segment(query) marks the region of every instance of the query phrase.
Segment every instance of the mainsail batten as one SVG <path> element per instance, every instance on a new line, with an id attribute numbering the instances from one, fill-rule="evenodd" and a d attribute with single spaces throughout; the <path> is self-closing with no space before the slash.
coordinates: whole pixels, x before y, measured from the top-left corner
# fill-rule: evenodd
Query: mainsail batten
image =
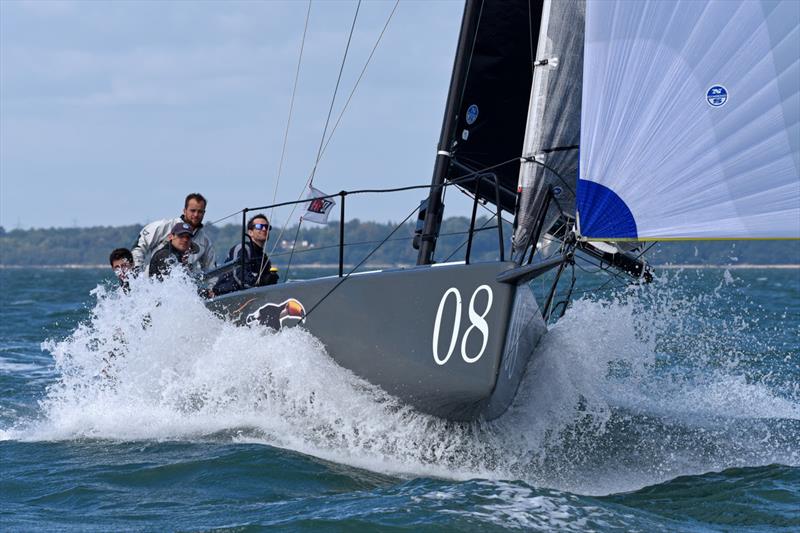
<path id="1" fill-rule="evenodd" d="M 800 62 L 796 53 L 800 46 L 800 4 L 793 2 L 629 2 L 618 0 L 613 3 L 587 3 L 580 170 L 577 204 L 582 237 L 599 239 L 800 238 Z"/>

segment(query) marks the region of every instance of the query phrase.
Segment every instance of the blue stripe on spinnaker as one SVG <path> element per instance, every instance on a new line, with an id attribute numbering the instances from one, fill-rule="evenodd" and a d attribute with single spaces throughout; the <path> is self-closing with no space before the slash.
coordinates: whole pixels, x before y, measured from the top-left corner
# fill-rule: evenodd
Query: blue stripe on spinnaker
<path id="1" fill-rule="evenodd" d="M 637 238 L 638 234 L 635 220 L 631 211 L 622 199 L 612 190 L 605 186 L 592 181 L 578 179 L 576 205 L 580 218 L 580 229 L 582 236 L 593 238 Z"/>

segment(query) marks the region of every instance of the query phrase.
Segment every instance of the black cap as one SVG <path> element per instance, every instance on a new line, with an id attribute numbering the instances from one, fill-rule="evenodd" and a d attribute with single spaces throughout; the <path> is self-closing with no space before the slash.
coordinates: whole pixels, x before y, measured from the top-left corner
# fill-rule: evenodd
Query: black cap
<path id="1" fill-rule="evenodd" d="M 170 233 L 176 236 L 180 235 L 185 234 L 193 235 L 193 230 L 191 224 L 180 222 L 182 223 L 175 224 Z"/>

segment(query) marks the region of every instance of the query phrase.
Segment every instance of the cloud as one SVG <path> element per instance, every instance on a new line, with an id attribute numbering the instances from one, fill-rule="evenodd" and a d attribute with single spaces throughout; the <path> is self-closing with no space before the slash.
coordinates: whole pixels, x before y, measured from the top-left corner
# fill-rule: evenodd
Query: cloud
<path id="1" fill-rule="evenodd" d="M 191 185 L 214 197 L 213 210 L 232 212 L 251 199 L 270 200 L 283 138 L 307 5 L 303 2 L 79 2 L 39 12 L 17 2 L 0 1 L 0 180 L 4 189 L 0 223 L 9 225 L 19 217 L 26 223 L 39 204 L 54 205 L 63 199 L 81 213 L 81 224 L 103 224 L 108 214 L 96 206 L 112 204 L 123 194 L 136 209 L 116 215 L 114 223 L 141 222 L 150 215 L 165 216 L 174 212 L 173 198 L 161 193 L 167 181 Z M 339 190 L 369 183 L 376 186 L 429 180 L 461 10 L 457 3 L 403 2 L 400 6 L 319 168 L 320 187 Z M 314 2 L 280 190 L 281 198 L 296 197 L 314 161 L 352 18 L 355 2 Z M 332 119 L 336 118 L 394 3 L 363 3 Z M 362 219 L 398 217 L 396 204 L 378 199 L 358 214 Z M 46 211 L 36 225 L 69 225 L 74 214 L 55 209 Z"/>

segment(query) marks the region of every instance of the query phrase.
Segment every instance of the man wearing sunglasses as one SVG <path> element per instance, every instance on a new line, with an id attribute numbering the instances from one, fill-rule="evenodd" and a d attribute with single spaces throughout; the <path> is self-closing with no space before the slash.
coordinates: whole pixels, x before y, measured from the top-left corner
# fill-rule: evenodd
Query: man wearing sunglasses
<path id="1" fill-rule="evenodd" d="M 213 295 L 219 295 L 249 287 L 260 286 L 277 283 L 278 275 L 273 269 L 265 249 L 271 227 L 266 216 L 262 214 L 257 214 L 249 219 L 247 226 L 247 234 L 248 238 L 243 247 L 241 243 L 233 247 L 229 251 L 226 262 L 236 262 L 241 261 L 243 251 L 245 258 L 245 281 L 241 284 L 239 268 L 233 269 L 230 274 L 223 277 L 216 285 L 213 290 Z"/>
<path id="2" fill-rule="evenodd" d="M 193 246 L 187 259 L 187 265 L 194 271 L 208 270 L 215 265 L 215 254 L 212 242 L 204 230 L 202 222 L 205 214 L 207 201 L 200 193 L 191 193 L 186 198 L 183 212 L 180 217 L 161 220 L 153 222 L 145 226 L 141 231 L 134 246 L 131 251 L 134 259 L 134 267 L 137 272 L 149 264 L 148 259 L 157 251 L 166 247 L 171 230 L 179 223 L 185 223 L 190 225 L 192 234 L 191 238 Z"/>

